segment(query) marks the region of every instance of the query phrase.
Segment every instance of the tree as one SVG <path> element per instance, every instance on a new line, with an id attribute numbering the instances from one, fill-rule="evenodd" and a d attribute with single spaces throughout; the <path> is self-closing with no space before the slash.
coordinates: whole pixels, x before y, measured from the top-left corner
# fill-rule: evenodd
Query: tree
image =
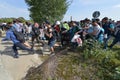
<path id="1" fill-rule="evenodd" d="M 22 17 L 17 18 L 22 22 L 23 22 L 27 21 Z"/>
<path id="2" fill-rule="evenodd" d="M 67 1 L 69 0 L 26 0 L 24 1 L 28 4 L 30 13 L 30 17 L 36 22 L 42 22 L 46 20 L 47 19 L 48 19 L 52 22 L 54 22 L 54 21 L 63 19 L 63 17 L 67 10 L 69 5 L 70 5 L 71 0 Z"/>
<path id="3" fill-rule="evenodd" d="M 14 21 L 12 20 L 18 19 L 22 22 L 25 22 L 29 20 L 26 20 L 22 17 L 16 18 L 12 17 L 10 18 L 0 18 L 0 23 L 5 22 L 5 23 L 12 22 Z M 29 21 L 31 21 L 30 19 Z"/>

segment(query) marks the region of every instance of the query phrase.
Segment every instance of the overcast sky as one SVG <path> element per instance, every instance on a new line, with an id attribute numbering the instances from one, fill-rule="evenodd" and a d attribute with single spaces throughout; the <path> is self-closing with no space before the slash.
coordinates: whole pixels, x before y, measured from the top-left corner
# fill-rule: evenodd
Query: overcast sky
<path id="1" fill-rule="evenodd" d="M 87 17 L 88 18 L 92 18 L 92 13 L 95 11 L 100 11 L 101 13 L 100 19 L 101 18 L 102 18 L 106 16 L 108 16 L 108 17 L 116 20 L 120 20 L 120 0 L 73 0 L 73 2 L 69 7 L 67 12 L 64 18 L 64 20 L 70 20 L 70 16 L 74 17 L 73 18 L 73 20 L 78 20 L 78 21 Z M 29 19 L 29 12 L 27 8 L 28 8 L 28 7 L 24 1 L 25 0 L 0 0 L 0 17 L 23 17 L 27 19 Z"/>

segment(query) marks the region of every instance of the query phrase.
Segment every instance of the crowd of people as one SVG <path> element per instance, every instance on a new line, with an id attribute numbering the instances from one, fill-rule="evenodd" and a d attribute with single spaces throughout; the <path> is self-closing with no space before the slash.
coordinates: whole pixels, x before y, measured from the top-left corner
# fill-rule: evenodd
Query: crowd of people
<path id="1" fill-rule="evenodd" d="M 14 57 L 17 58 L 19 57 L 18 51 L 17 47 L 18 47 L 23 50 L 27 50 L 34 53 L 35 50 L 34 49 L 35 39 L 37 43 L 42 43 L 40 44 L 44 45 L 44 40 L 48 41 L 48 44 L 50 48 L 51 54 L 54 54 L 55 52 L 54 47 L 56 42 L 61 42 L 61 44 L 63 47 L 66 46 L 70 46 L 73 48 L 75 48 L 82 45 L 84 42 L 84 40 L 91 38 L 97 40 L 99 43 L 104 45 L 104 48 L 102 49 L 112 48 L 116 43 L 120 41 L 120 22 L 115 22 L 107 17 L 104 17 L 102 20 L 98 19 L 93 19 L 91 20 L 87 18 L 79 22 L 75 21 L 65 22 L 56 21 L 54 22 L 56 23 L 52 24 L 47 20 L 40 24 L 36 22 L 32 23 L 28 22 L 23 23 L 19 20 L 17 19 L 12 22 L 10 22 L 6 24 L 3 25 L 5 26 L 1 26 L 1 30 L 5 30 L 6 32 L 6 36 L 2 41 L 8 40 L 12 40 L 13 42 L 13 50 L 15 54 Z M 109 38 L 113 36 L 114 37 L 113 41 L 111 45 L 108 45 Z M 32 44 L 30 45 L 27 41 L 31 39 Z"/>

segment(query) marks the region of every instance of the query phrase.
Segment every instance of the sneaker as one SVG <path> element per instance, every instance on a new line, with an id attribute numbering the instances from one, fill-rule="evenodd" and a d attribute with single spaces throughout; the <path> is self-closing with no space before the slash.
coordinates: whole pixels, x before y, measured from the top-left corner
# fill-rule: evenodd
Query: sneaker
<path id="1" fill-rule="evenodd" d="M 55 52 L 51 52 L 52 57 L 54 54 L 55 56 Z"/>
<path id="2" fill-rule="evenodd" d="M 109 49 L 112 49 L 112 46 L 108 46 Z"/>
<path id="3" fill-rule="evenodd" d="M 32 51 L 29 51 L 29 54 L 34 54 L 35 52 L 34 48 Z"/>
<path id="4" fill-rule="evenodd" d="M 14 55 L 14 58 L 19 58 L 19 55 Z"/>

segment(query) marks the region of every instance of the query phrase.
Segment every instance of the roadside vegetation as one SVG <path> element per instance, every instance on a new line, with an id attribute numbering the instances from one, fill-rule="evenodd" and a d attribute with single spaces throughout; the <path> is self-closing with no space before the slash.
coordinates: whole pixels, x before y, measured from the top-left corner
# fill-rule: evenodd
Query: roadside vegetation
<path id="1" fill-rule="evenodd" d="M 52 57 L 51 57 L 41 65 L 39 67 L 30 69 L 28 72 L 28 73 L 25 78 L 25 80 L 120 80 L 120 46 L 118 45 L 113 48 L 114 49 L 103 50 L 102 45 L 93 40 L 86 40 L 83 45 L 82 47 L 76 48 L 78 49 L 74 52 L 70 52 L 69 50 L 66 52 L 62 52 L 62 54 L 56 55 Z"/>

